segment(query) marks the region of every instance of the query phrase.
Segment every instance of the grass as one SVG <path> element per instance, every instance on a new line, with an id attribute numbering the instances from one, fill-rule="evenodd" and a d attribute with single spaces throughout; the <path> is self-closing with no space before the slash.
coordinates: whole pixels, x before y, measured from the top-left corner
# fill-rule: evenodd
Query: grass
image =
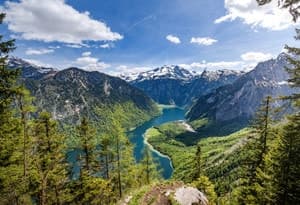
<path id="1" fill-rule="evenodd" d="M 130 195 L 134 197 L 130 200 L 130 201 L 128 205 L 140 205 L 144 195 L 151 187 L 151 185 L 147 185 L 149 186 L 143 186 L 135 191 L 135 193 L 133 193 Z"/>
<path id="2" fill-rule="evenodd" d="M 209 123 L 209 122 L 208 118 L 203 118 L 195 120 L 191 122 L 190 121 L 190 125 L 196 130 L 204 126 Z"/>

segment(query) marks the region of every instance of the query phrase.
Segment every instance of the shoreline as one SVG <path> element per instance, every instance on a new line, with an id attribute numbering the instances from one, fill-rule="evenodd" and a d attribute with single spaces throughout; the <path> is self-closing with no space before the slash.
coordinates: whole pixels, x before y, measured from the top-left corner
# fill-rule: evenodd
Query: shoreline
<path id="1" fill-rule="evenodd" d="M 172 169 L 172 173 L 174 170 L 173 163 L 171 157 L 160 152 L 153 147 L 153 145 L 148 142 L 148 136 L 147 138 L 146 134 L 148 130 L 148 128 L 144 134 L 143 135 L 143 139 L 144 137 L 143 142 L 144 144 L 149 147 L 150 151 L 154 152 L 160 156 L 160 157 L 167 158 L 170 162 L 170 166 Z M 150 127 L 149 129 L 151 129 Z"/>

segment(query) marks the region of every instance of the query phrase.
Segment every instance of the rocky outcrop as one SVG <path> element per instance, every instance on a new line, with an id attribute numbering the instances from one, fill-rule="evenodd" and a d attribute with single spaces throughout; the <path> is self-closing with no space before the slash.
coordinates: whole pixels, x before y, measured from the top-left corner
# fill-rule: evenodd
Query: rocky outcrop
<path id="1" fill-rule="evenodd" d="M 155 185 L 149 188 L 150 189 L 140 196 L 139 194 L 135 195 L 130 195 L 126 197 L 118 204 L 123 205 L 129 205 L 133 204 L 133 198 L 136 204 L 137 200 L 140 205 L 177 205 L 175 204 L 184 205 L 208 205 L 209 203 L 208 199 L 204 194 L 194 187 L 188 186 L 181 182 L 173 182 L 171 183 L 167 183 Z"/>
<path id="2" fill-rule="evenodd" d="M 208 200 L 204 194 L 197 189 L 192 187 L 181 187 L 177 189 L 176 190 L 174 196 L 175 200 L 181 205 L 207 205 L 209 204 Z"/>

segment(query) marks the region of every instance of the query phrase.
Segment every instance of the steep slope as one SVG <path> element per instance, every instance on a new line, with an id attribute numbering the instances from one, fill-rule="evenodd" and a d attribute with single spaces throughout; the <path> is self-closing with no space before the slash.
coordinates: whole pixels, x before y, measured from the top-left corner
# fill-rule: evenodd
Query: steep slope
<path id="1" fill-rule="evenodd" d="M 97 72 L 88 72 L 75 68 L 70 68 L 60 71 L 56 71 L 35 66 L 26 62 L 25 64 L 18 64 L 22 71 L 22 76 L 27 87 L 35 98 L 35 105 L 52 113 L 55 118 L 63 122 L 76 122 L 84 114 L 88 114 L 91 118 L 96 120 L 100 113 L 96 113 L 95 108 L 98 107 L 113 109 L 114 105 L 120 104 L 124 111 L 128 112 L 129 120 L 128 118 L 129 126 L 133 126 L 157 114 L 158 110 L 154 102 L 140 90 L 135 88 L 119 78 L 109 76 L 105 74 Z M 9 65 L 14 65 L 14 63 L 10 61 Z M 43 71 L 48 70 L 48 72 L 40 72 Z"/>
<path id="2" fill-rule="evenodd" d="M 276 59 L 272 59 L 258 64 L 254 70 L 242 76 L 232 84 L 227 85 L 219 88 L 213 92 L 198 99 L 198 100 L 190 110 L 187 115 L 188 119 L 192 121 L 203 118 L 208 118 L 210 123 L 201 129 L 203 132 L 210 131 L 209 134 L 218 134 L 217 129 L 221 132 L 224 131 L 223 127 L 227 128 L 226 132 L 237 130 L 249 123 L 264 98 L 269 95 L 274 97 L 278 97 L 282 95 L 288 95 L 294 91 L 288 85 L 287 81 L 289 77 L 285 69 L 288 63 L 286 54 L 280 54 Z M 281 101 L 277 101 L 274 105 L 278 106 L 283 103 Z"/>
<path id="3" fill-rule="evenodd" d="M 123 75 L 121 77 L 136 87 L 137 87 L 144 91 L 157 102 L 161 104 L 174 104 L 180 106 L 185 106 L 191 104 L 193 100 L 199 97 L 204 94 L 206 94 L 219 87 L 234 82 L 239 76 L 243 74 L 242 72 L 226 70 L 220 71 L 210 72 L 204 71 L 201 75 L 187 70 L 178 66 L 165 66 L 160 68 L 136 74 L 132 74 L 127 76 Z"/>

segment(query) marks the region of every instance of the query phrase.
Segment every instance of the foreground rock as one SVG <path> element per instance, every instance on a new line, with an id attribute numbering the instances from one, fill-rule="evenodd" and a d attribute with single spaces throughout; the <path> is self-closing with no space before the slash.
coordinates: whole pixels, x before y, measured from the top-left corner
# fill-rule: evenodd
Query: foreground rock
<path id="1" fill-rule="evenodd" d="M 177 204 L 184 205 L 208 205 L 209 203 L 207 197 L 201 192 L 196 188 L 185 185 L 181 182 L 174 182 L 172 183 L 155 185 L 146 190 L 144 194 L 136 193 L 136 196 L 142 196 L 139 198 L 131 195 L 121 202 L 122 205 L 132 205 L 137 203 L 141 205 L 149 205 L 147 204 L 156 205 L 173 205 Z"/>

